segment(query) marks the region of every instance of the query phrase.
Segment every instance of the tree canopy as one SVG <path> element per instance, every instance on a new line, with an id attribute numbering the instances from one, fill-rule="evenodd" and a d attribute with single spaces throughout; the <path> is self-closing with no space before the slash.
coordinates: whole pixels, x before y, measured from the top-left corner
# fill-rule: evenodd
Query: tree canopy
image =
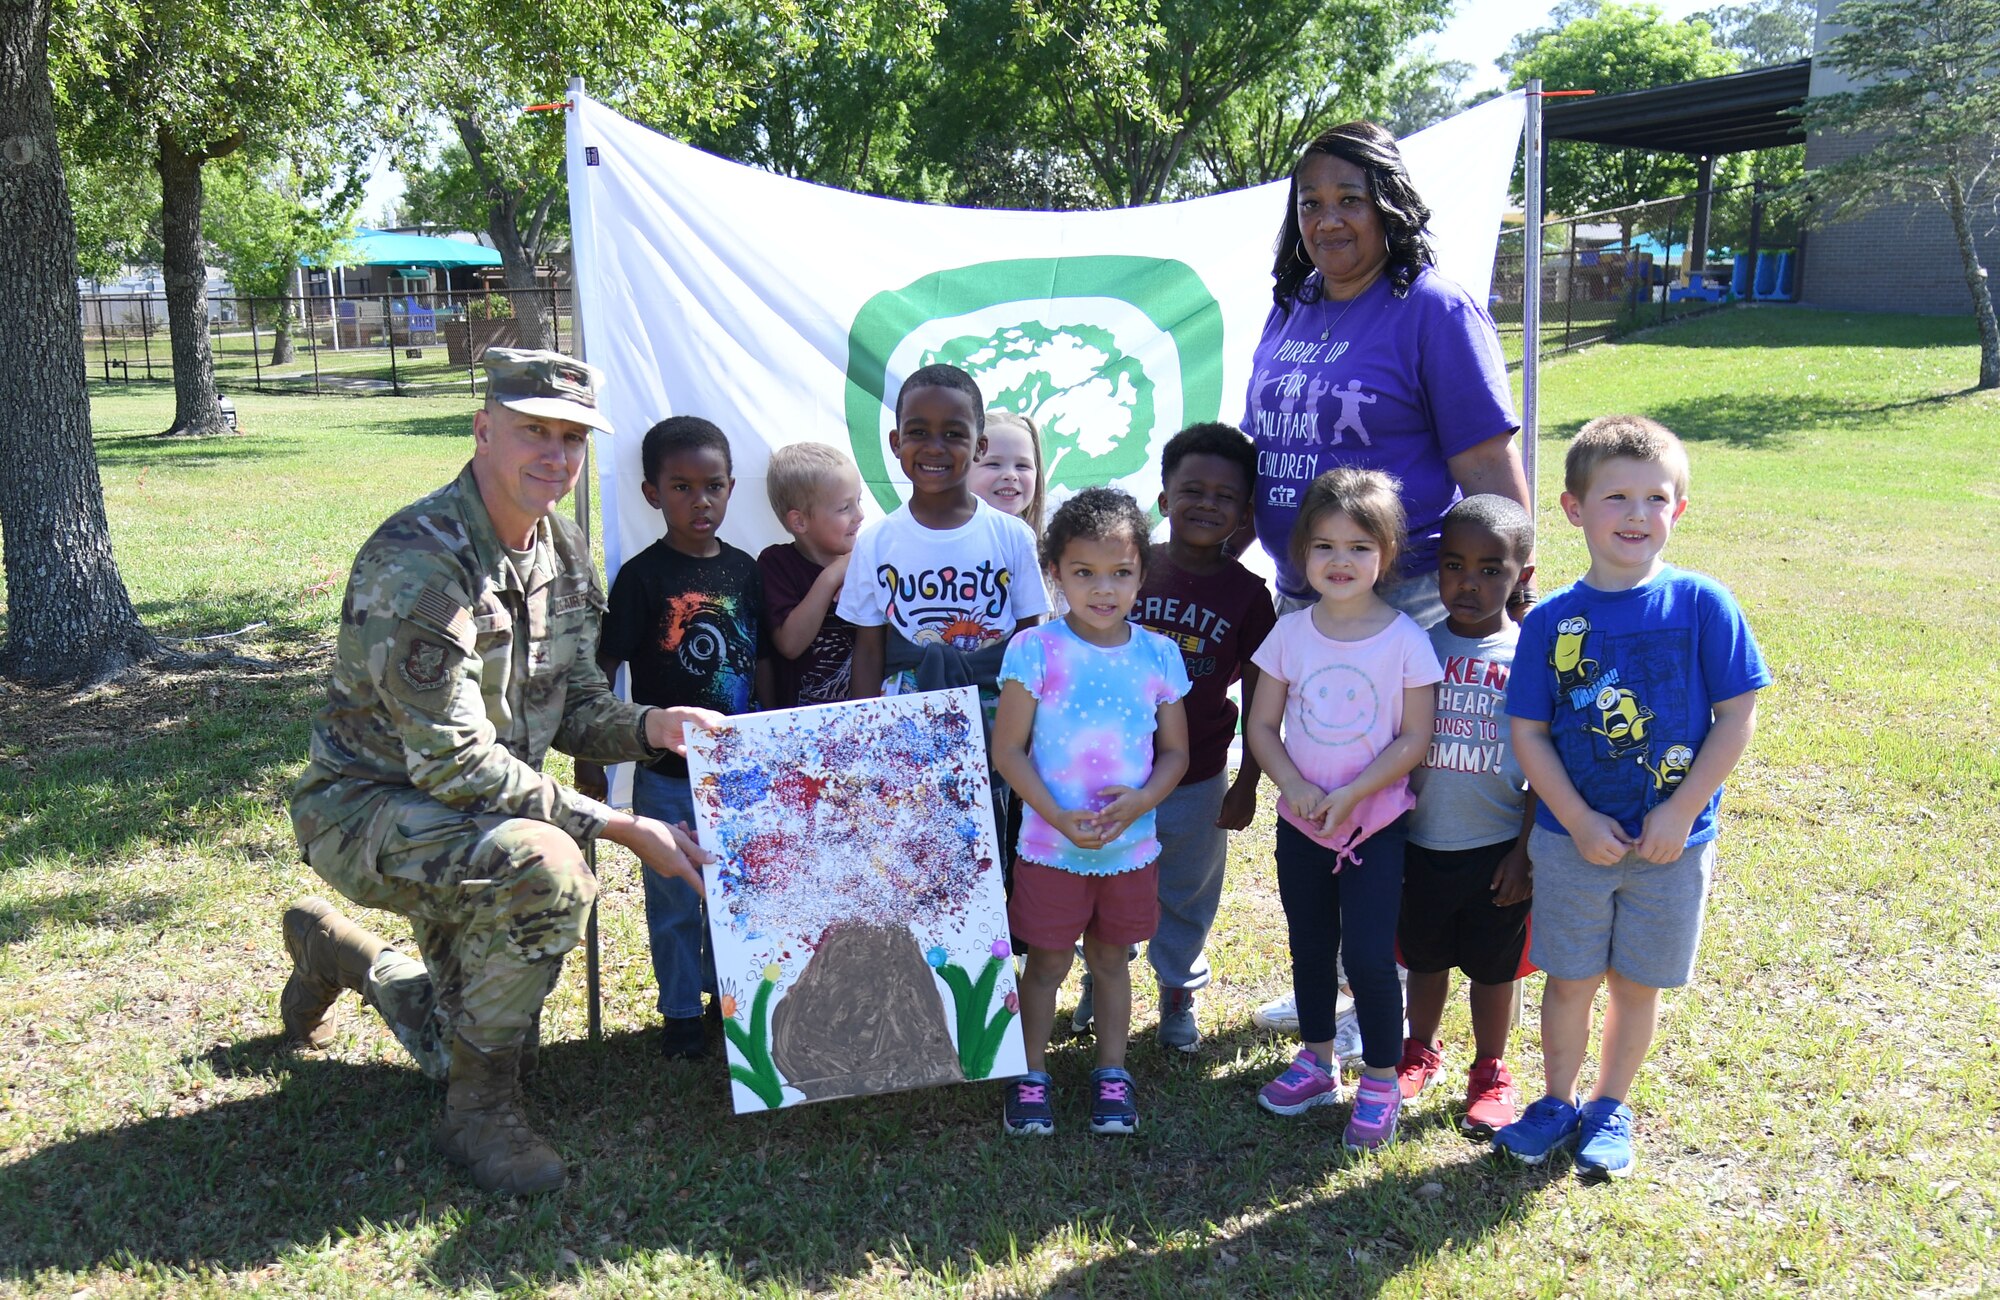
<path id="1" fill-rule="evenodd" d="M 1708 23 L 1724 46 L 1737 54 L 1746 69 L 1798 61 L 1812 56 L 1817 7 L 1809 0 L 1751 0 L 1744 4 L 1719 6 L 1693 16 Z"/>
<path id="2" fill-rule="evenodd" d="M 1591 89 L 1603 94 L 1672 84 L 1737 71 L 1738 56 L 1719 45 L 1706 21 L 1668 22 L 1655 4 L 1609 4 L 1592 7 L 1557 30 L 1544 32 L 1513 62 L 1509 85 L 1518 87 L 1539 78 L 1547 89 Z M 1577 213 L 1618 208 L 1688 191 L 1697 184 L 1696 161 L 1683 155 L 1571 141 L 1552 141 L 1545 175 L 1551 211 Z"/>
<path id="3" fill-rule="evenodd" d="M 89 166 L 112 165 L 143 157 L 158 176 L 161 205 L 160 240 L 178 409 L 170 433 L 214 433 L 224 428 L 216 398 L 208 343 L 202 217 L 204 167 L 251 145 L 313 154 L 324 166 L 357 168 L 385 127 L 374 52 L 385 46 L 382 9 L 369 4 L 284 0 L 80 0 L 56 13 L 51 61 L 66 144 Z"/>

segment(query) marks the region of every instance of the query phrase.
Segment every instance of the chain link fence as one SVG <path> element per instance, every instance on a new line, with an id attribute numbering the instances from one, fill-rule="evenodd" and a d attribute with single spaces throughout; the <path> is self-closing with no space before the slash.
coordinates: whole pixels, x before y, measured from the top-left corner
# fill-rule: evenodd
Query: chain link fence
<path id="1" fill-rule="evenodd" d="M 567 287 L 412 295 L 361 294 L 290 297 L 210 297 L 208 333 L 217 386 L 224 392 L 398 396 L 480 392 L 479 356 L 487 346 L 533 347 L 537 321 L 544 345 L 563 350 L 574 345 L 573 302 Z M 173 380 L 164 297 L 156 294 L 84 296 L 80 320 L 91 377 L 110 383 Z"/>
<path id="2" fill-rule="evenodd" d="M 1769 210 L 1766 192 L 1746 185 L 1544 221 L 1541 232 L 1541 355 L 1546 357 L 1740 301 L 1789 300 L 1795 295 L 1800 231 L 1793 215 Z M 1496 253 L 1490 305 L 1510 367 L 1520 366 L 1524 352 L 1525 230 L 1517 227 L 1502 232 Z M 1689 247 L 1702 198 L 1710 207 L 1708 248 L 1696 256 Z"/>
<path id="3" fill-rule="evenodd" d="M 217 384 L 221 391 L 393 396 L 480 392 L 479 356 L 487 346 L 533 346 L 537 320 L 543 344 L 563 351 L 575 345 L 573 301 L 568 287 L 410 295 L 362 294 L 210 299 L 209 337 Z M 1800 235 L 1795 215 L 1778 209 L 1761 190 L 1743 187 L 1710 192 L 1710 246 L 1697 258 L 1688 247 L 1701 195 L 1690 195 L 1544 221 L 1541 232 L 1542 355 L 1549 356 L 1750 298 L 1786 300 L 1794 296 Z M 164 298 L 158 295 L 85 296 L 81 324 L 93 377 L 110 383 L 172 380 Z M 1489 303 L 1510 367 L 1520 366 L 1524 352 L 1524 230 L 1514 226 L 1499 236 Z"/>

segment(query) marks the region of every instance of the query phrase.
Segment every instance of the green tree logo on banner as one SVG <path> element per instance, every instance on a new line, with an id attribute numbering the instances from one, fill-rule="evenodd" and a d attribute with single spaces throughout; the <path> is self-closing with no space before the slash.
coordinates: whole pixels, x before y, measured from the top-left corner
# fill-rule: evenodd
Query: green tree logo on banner
<path id="1" fill-rule="evenodd" d="M 1176 260 L 1125 255 L 989 262 L 937 272 L 870 299 L 858 314 L 850 334 L 845 415 L 856 460 L 880 507 L 891 511 L 900 504 L 886 453 L 884 407 L 893 401 L 890 364 L 902 374 L 936 361 L 956 365 L 973 375 L 991 408 L 1006 408 L 1033 418 L 1041 429 L 1045 470 L 1051 492 L 1060 495 L 1140 474 L 1154 462 L 1157 444 L 1186 424 L 1215 419 L 1220 410 L 1223 346 L 1221 309 L 1193 270 Z M 1154 373 L 1139 353 L 1160 357 L 1159 341 L 1166 339 L 1178 372 L 1178 393 L 1161 392 L 1169 377 Z M 972 330 L 953 327 L 964 316 L 982 322 Z M 1178 424 L 1162 429 L 1161 419 L 1177 409 Z"/>

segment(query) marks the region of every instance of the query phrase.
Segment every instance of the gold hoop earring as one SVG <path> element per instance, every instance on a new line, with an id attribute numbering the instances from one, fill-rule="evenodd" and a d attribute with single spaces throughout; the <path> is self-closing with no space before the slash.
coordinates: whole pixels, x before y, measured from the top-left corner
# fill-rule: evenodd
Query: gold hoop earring
<path id="1" fill-rule="evenodd" d="M 1297 261 L 1311 268 L 1313 264 L 1305 253 L 1302 238 L 1295 239 L 1294 254 Z"/>

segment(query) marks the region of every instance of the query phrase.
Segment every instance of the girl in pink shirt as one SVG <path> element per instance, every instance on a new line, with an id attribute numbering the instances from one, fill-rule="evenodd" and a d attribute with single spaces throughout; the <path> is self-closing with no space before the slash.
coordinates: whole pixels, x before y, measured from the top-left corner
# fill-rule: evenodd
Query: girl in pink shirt
<path id="1" fill-rule="evenodd" d="M 1393 1139 L 1401 1099 L 1394 1072 L 1401 1052 L 1403 1008 L 1393 949 L 1400 908 L 1407 813 L 1414 805 L 1406 777 L 1426 755 L 1435 713 L 1435 686 L 1444 676 L 1429 639 L 1411 619 L 1382 600 L 1378 588 L 1395 580 L 1398 548 L 1406 534 L 1398 482 L 1380 471 L 1343 468 L 1320 475 L 1309 487 L 1291 539 L 1291 559 L 1318 596 L 1317 604 L 1282 617 L 1252 659 L 1262 673 L 1246 724 L 1246 743 L 1280 793 L 1276 857 L 1281 899 L 1287 918 L 1302 1046 L 1285 1072 L 1261 1089 L 1258 1102 L 1273 1113 L 1292 1115 L 1340 1100 L 1339 1064 L 1333 1053 L 1337 956 L 1345 939 L 1346 967 L 1362 1035 L 1364 1066 L 1343 1140 L 1350 1149 L 1371 1149 Z"/>

